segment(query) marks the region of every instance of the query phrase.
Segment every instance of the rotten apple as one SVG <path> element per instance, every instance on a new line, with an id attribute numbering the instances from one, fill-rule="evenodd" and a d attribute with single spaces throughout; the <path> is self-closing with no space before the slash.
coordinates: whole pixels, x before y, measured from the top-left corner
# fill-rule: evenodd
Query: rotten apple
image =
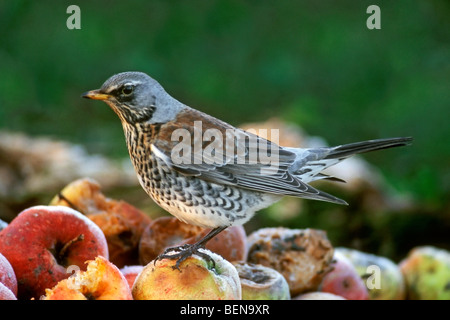
<path id="1" fill-rule="evenodd" d="M 93 259 L 98 256 L 108 257 L 108 249 L 105 237 L 99 227 L 89 219 L 80 213 L 70 208 L 61 206 L 35 206 L 22 211 L 0 234 L 0 251 L 6 257 L 13 267 L 18 283 L 18 298 L 23 299 L 36 298 L 42 295 L 46 288 L 51 288 L 59 281 L 68 277 L 67 268 L 74 265 L 84 269 L 85 261 Z"/>
<path id="2" fill-rule="evenodd" d="M 326 273 L 331 271 L 330 263 L 332 262 L 333 254 L 333 248 L 326 235 L 325 231 L 313 229 L 293 229 L 278 227 L 280 228 L 262 228 L 250 234 L 247 240 L 248 246 L 248 251 L 247 262 L 256 264 L 260 264 L 274 269 L 281 273 L 289 284 L 291 296 L 295 296 L 301 293 L 309 291 L 316 291 Z"/>
<path id="3" fill-rule="evenodd" d="M 175 269 L 176 259 L 163 259 L 155 262 L 153 261 L 146 265 L 135 281 L 132 290 L 133 296 L 135 300 L 157 300 L 161 299 L 174 300 L 241 300 L 241 287 L 238 273 L 235 267 L 229 262 L 217 254 L 205 249 L 200 249 L 202 253 L 207 254 L 213 261 L 206 259 L 195 254 L 189 257 L 179 265 L 179 270 Z"/>
<path id="4" fill-rule="evenodd" d="M 274 269 L 260 265 L 251 264 L 246 262 L 233 262 L 233 264 L 236 268 L 239 274 L 242 292 L 242 300 L 288 300 L 291 298 L 288 284 L 284 277 Z"/>
<path id="5" fill-rule="evenodd" d="M 120 268 L 126 265 L 133 265 L 138 263 L 138 249 L 140 238 L 145 227 L 150 223 L 151 219 L 144 213 L 130 204 L 122 200 L 118 200 L 107 198 L 101 191 L 100 184 L 94 180 L 89 178 L 83 178 L 74 181 L 69 184 L 56 196 L 51 200 L 50 205 L 62 205 L 70 207 L 84 214 L 98 225 L 103 232 L 107 240 L 109 253 L 109 260 Z"/>
<path id="6" fill-rule="evenodd" d="M 320 291 L 335 294 L 343 297 L 349 300 L 369 300 L 369 293 L 365 281 L 360 276 L 356 269 L 348 258 L 345 257 L 342 253 L 335 251 L 334 254 L 334 259 L 332 264 L 333 270 L 326 274 L 320 286 Z"/>
<path id="7" fill-rule="evenodd" d="M 139 248 L 139 253 L 140 263 L 145 265 L 154 259 L 167 248 L 174 247 L 185 244 L 192 244 L 196 242 L 206 235 L 210 230 L 187 224 L 171 216 L 165 216 L 153 220 L 144 231 L 141 238 Z M 237 261 L 245 259 L 246 253 L 246 234 L 243 226 L 231 226 L 220 233 L 206 244 L 207 249 L 220 255 L 228 261 Z"/>
<path id="8" fill-rule="evenodd" d="M 413 248 L 403 260 L 399 264 L 401 271 L 405 279 L 408 299 L 415 300 L 450 300 L 450 251 L 432 246 L 421 246 Z"/>
<path id="9" fill-rule="evenodd" d="M 131 289 L 137 276 L 141 273 L 144 268 L 144 266 L 140 265 L 134 265 L 132 266 L 126 266 L 120 269 L 121 273 L 123 274 L 129 285 L 130 289 Z"/>
<path id="10" fill-rule="evenodd" d="M 104 258 L 100 256 L 94 260 L 88 261 L 86 271 L 78 271 L 67 279 L 61 280 L 56 286 L 51 289 L 46 289 L 45 296 L 41 296 L 41 300 L 132 300 L 131 291 L 127 281 L 118 268 L 113 264 Z"/>
<path id="11" fill-rule="evenodd" d="M 340 247 L 334 249 L 335 251 L 349 259 L 364 282 L 369 294 L 369 300 L 401 300 L 405 299 L 406 293 L 405 284 L 405 280 L 400 270 L 399 266 L 388 258 L 348 248 Z"/>

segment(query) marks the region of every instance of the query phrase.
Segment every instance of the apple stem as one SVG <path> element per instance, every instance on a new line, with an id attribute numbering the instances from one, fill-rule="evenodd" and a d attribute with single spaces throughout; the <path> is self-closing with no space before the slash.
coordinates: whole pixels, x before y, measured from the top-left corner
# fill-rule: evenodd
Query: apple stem
<path id="1" fill-rule="evenodd" d="M 59 250 L 59 254 L 58 254 L 61 259 L 64 258 L 66 252 L 68 248 L 72 245 L 77 242 L 85 240 L 84 239 L 84 234 L 80 234 L 80 235 L 64 244 L 64 245 L 60 251 Z"/>

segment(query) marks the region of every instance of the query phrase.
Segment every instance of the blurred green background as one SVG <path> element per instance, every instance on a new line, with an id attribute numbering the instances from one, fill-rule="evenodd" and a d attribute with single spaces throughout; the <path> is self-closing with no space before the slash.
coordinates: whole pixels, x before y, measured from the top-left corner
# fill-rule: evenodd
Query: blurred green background
<path id="1" fill-rule="evenodd" d="M 309 202 L 300 218 L 281 222 L 267 214 L 256 218 L 248 228 L 275 225 L 324 228 L 337 245 L 354 245 L 372 252 L 398 257 L 415 245 L 428 243 L 450 248 L 450 139 L 450 2 L 444 0 L 354 1 L 244 1 L 231 0 L 211 1 L 16 1 L 0 1 L 0 129 L 38 136 L 43 135 L 83 145 L 88 151 L 120 159 L 128 156 L 121 127 L 116 116 L 106 105 L 81 99 L 82 92 L 99 87 L 110 76 L 121 71 L 140 70 L 156 79 L 178 100 L 233 124 L 262 121 L 275 116 L 301 126 L 310 134 L 324 137 L 330 145 L 391 136 L 413 136 L 415 140 L 412 147 L 373 153 L 364 158 L 379 168 L 395 192 L 413 198 L 415 210 L 404 213 L 388 212 L 372 215 L 352 211 L 351 206 L 338 216 L 328 215 L 335 205 Z M 381 30 L 368 30 L 366 7 L 376 3 L 381 9 Z M 81 30 L 68 30 L 66 8 L 73 3 L 81 8 Z M 147 197 L 140 189 L 139 196 Z"/>

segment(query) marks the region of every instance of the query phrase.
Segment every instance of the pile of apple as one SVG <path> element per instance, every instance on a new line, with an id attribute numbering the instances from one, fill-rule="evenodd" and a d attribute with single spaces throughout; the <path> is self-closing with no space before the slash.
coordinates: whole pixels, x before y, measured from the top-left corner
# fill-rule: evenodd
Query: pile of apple
<path id="1" fill-rule="evenodd" d="M 68 184 L 49 204 L 26 209 L 8 224 L 0 222 L 0 300 L 32 299 L 53 300 L 85 300 L 210 299 L 299 299 L 450 299 L 450 252 L 432 247 L 415 248 L 399 265 L 385 258 L 345 248 L 333 248 L 324 231 L 311 229 L 262 228 L 247 236 L 243 226 L 230 227 L 209 242 L 203 252 L 213 259 L 194 255 L 183 261 L 177 270 L 173 259 L 154 260 L 166 248 L 195 242 L 209 231 L 185 224 L 170 216 L 151 219 L 140 210 L 125 202 L 107 198 L 103 194 L 98 183 L 90 179 L 81 179 Z"/>

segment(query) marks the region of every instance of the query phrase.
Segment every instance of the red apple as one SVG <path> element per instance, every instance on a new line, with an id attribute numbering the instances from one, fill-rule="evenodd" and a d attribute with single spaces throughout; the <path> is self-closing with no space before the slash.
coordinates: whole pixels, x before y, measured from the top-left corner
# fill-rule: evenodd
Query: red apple
<path id="1" fill-rule="evenodd" d="M 17 300 L 17 299 L 13 292 L 6 286 L 2 283 L 0 281 L 0 300 Z"/>
<path id="2" fill-rule="evenodd" d="M 406 297 L 405 279 L 398 265 L 388 258 L 348 248 L 340 247 L 335 248 L 335 252 L 338 252 L 348 258 L 365 283 L 369 293 L 369 300 L 404 300 Z"/>
<path id="3" fill-rule="evenodd" d="M 13 267 L 11 265 L 7 259 L 0 253 L 0 283 L 2 283 L 12 291 L 14 295 L 17 295 L 17 281 Z"/>
<path id="4" fill-rule="evenodd" d="M 210 231 L 209 229 L 204 229 L 197 226 L 187 224 L 174 217 L 168 216 L 164 216 L 153 220 L 144 231 L 141 238 L 139 248 L 139 253 L 140 263 L 145 265 L 154 259 L 167 248 L 182 245 L 187 243 L 192 244 L 198 241 Z M 244 260 L 246 256 L 246 234 L 243 226 L 233 226 L 228 228 L 220 233 L 206 244 L 206 248 L 220 255 L 228 261 L 237 261 Z"/>
<path id="5" fill-rule="evenodd" d="M 6 257 L 13 267 L 18 281 L 18 299 L 38 298 L 43 294 L 46 288 L 51 288 L 59 281 L 68 277 L 67 268 L 71 266 L 77 266 L 84 270 L 86 268 L 85 261 L 93 259 L 98 256 L 108 257 L 108 249 L 106 239 L 100 228 L 92 221 L 80 213 L 70 208 L 61 206 L 36 206 L 27 209 L 20 213 L 0 234 L 0 251 Z"/>
<path id="6" fill-rule="evenodd" d="M 203 229 L 197 226 L 187 224 L 182 222 L 176 218 L 171 216 L 164 216 L 153 220 L 144 230 L 140 240 L 139 249 L 139 256 L 140 264 L 145 265 L 154 259 L 168 247 L 173 247 L 179 245 L 184 239 L 192 237 L 200 233 Z"/>
<path id="7" fill-rule="evenodd" d="M 247 236 L 244 227 L 241 225 L 237 225 L 229 227 L 207 242 L 206 249 L 207 249 L 220 255 L 225 259 L 231 262 L 236 261 L 241 261 L 246 259 L 247 242 L 246 244 Z M 186 243 L 193 244 L 198 241 L 205 236 L 211 230 L 207 229 L 200 234 L 194 237 L 189 238 L 182 242 L 182 244 Z"/>
<path id="8" fill-rule="evenodd" d="M 144 266 L 140 265 L 134 265 L 132 266 L 126 266 L 120 269 L 121 273 L 123 274 L 129 285 L 130 289 L 133 287 L 134 282 L 136 278 L 144 268 Z"/>
<path id="9" fill-rule="evenodd" d="M 334 254 L 334 263 L 332 264 L 333 270 L 325 275 L 320 286 L 321 291 L 338 295 L 350 300 L 369 300 L 369 293 L 364 281 L 360 276 L 350 260 L 340 253 L 335 251 Z"/>

